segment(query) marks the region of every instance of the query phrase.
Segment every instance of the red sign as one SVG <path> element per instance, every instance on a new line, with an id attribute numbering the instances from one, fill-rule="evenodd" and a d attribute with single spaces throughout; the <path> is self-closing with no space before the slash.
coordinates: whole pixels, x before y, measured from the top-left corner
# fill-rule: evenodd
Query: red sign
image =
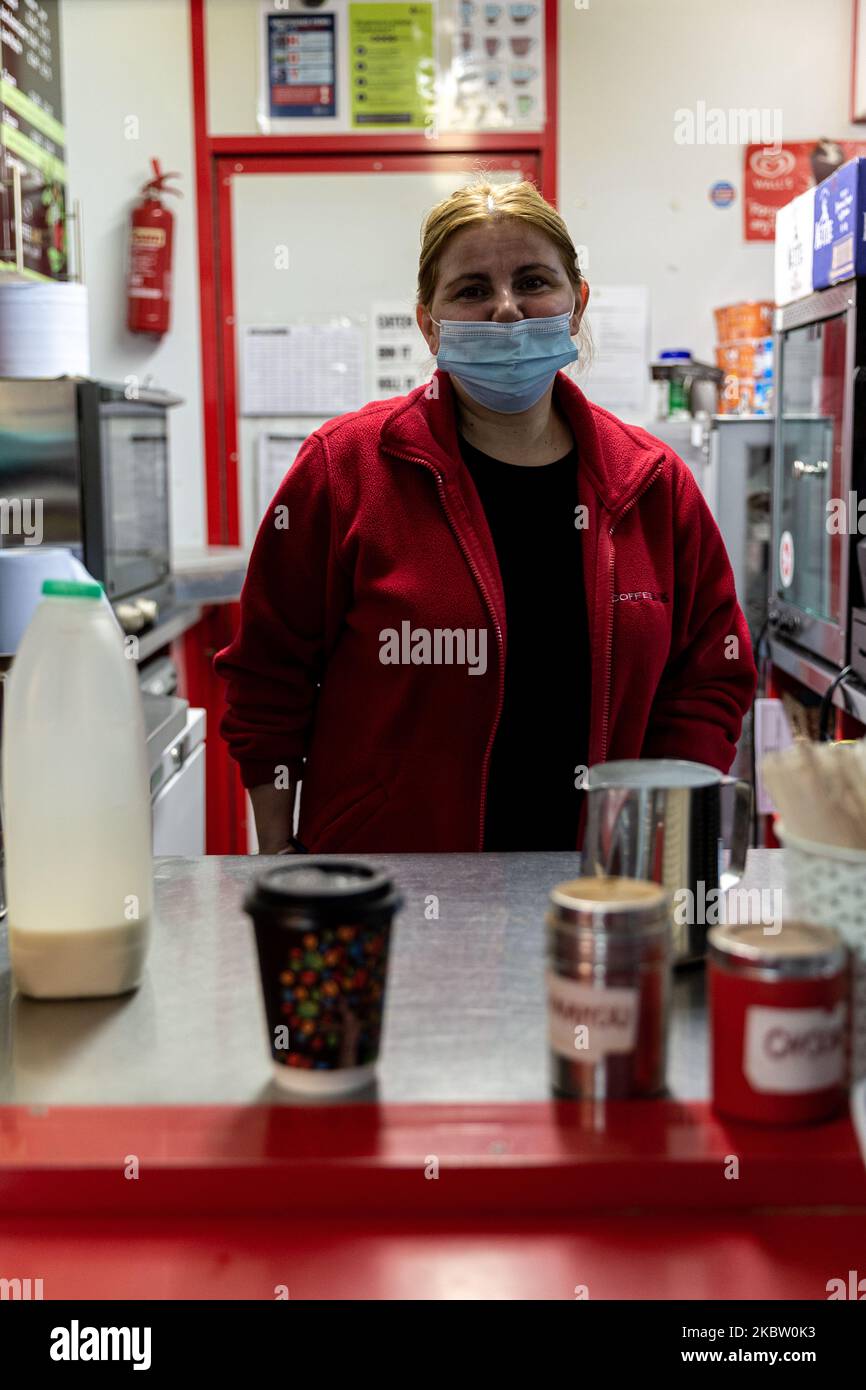
<path id="1" fill-rule="evenodd" d="M 820 140 L 785 143 L 779 147 L 764 147 L 760 145 L 746 145 L 744 152 L 744 232 L 746 241 L 772 241 L 774 237 L 776 211 L 799 194 L 825 178 L 844 162 L 858 155 L 866 155 L 866 142 Z"/>

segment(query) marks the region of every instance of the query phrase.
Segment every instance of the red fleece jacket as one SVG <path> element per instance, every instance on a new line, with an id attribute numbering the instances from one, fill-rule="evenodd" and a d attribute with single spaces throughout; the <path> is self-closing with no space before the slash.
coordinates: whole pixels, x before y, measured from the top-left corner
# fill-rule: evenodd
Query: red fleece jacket
<path id="1" fill-rule="evenodd" d="M 247 787 L 274 781 L 282 767 L 303 780 L 298 838 L 310 851 L 472 851 L 482 847 L 487 771 L 502 702 L 507 635 L 501 579 L 486 517 L 459 450 L 453 392 L 448 374 L 437 370 L 433 384 L 330 421 L 308 438 L 262 520 L 250 559 L 237 636 L 215 659 L 215 669 L 227 682 L 227 711 L 220 726 Z M 720 533 L 688 468 L 658 440 L 589 403 L 571 379 L 559 373 L 553 386 L 577 443 L 584 577 L 592 651 L 589 764 L 613 759 L 661 756 L 688 758 L 728 771 L 757 680 L 749 637 Z M 383 633 L 409 623 L 412 630 L 473 630 L 488 637 L 485 673 L 464 664 L 383 664 Z M 538 680 L 556 680 L 555 650 Z"/>

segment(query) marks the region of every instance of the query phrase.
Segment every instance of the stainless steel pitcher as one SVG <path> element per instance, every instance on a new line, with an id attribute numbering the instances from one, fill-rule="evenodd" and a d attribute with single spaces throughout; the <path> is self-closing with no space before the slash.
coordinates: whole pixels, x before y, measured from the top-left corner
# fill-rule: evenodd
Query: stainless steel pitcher
<path id="1" fill-rule="evenodd" d="M 732 888 L 744 872 L 751 827 L 751 784 L 726 776 L 709 766 L 685 760 L 660 759 L 619 761 L 595 765 L 589 769 L 587 819 L 582 856 L 582 873 L 615 875 L 650 880 L 663 884 L 672 894 L 674 903 L 674 962 L 679 964 L 704 958 L 707 928 L 706 907 L 709 893 Z M 723 870 L 723 842 L 721 828 L 722 788 L 733 787 L 734 803 L 729 863 Z M 685 899 L 682 890 L 687 890 L 693 897 Z"/>

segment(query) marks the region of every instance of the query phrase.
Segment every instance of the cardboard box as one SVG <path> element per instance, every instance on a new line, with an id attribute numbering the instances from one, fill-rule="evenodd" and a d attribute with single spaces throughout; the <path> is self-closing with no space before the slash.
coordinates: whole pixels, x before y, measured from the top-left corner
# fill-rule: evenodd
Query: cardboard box
<path id="1" fill-rule="evenodd" d="M 816 187 L 813 226 L 813 284 L 815 289 L 822 289 L 858 275 L 866 274 L 866 158 L 856 158 L 843 165 Z"/>
<path id="2" fill-rule="evenodd" d="M 779 307 L 808 296 L 813 290 L 813 252 L 815 188 L 812 187 L 777 210 L 775 226 L 774 267 L 775 301 Z"/>

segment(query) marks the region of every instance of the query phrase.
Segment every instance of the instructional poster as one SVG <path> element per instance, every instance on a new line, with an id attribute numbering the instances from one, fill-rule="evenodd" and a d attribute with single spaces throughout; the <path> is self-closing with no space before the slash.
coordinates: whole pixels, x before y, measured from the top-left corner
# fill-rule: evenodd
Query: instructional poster
<path id="1" fill-rule="evenodd" d="M 436 77 L 433 12 L 431 0 L 420 3 L 349 3 L 350 106 L 352 127 L 383 125 L 403 129 L 422 129 L 432 125 L 435 119 Z"/>
<path id="2" fill-rule="evenodd" d="M 288 118 L 333 117 L 336 113 L 335 14 L 297 13 L 283 14 L 267 12 L 264 17 L 266 28 L 267 115 L 271 118 Z"/>
<path id="3" fill-rule="evenodd" d="M 481 0 L 455 0 L 455 15 L 450 62 L 452 81 L 442 87 L 442 125 L 450 129 L 541 129 L 545 115 L 544 69 L 545 61 L 543 0 L 532 3 L 485 3 Z"/>

